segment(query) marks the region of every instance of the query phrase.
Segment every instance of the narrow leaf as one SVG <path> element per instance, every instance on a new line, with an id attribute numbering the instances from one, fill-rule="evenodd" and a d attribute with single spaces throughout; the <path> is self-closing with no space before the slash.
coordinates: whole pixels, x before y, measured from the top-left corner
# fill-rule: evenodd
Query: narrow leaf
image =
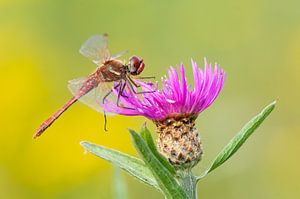
<path id="1" fill-rule="evenodd" d="M 243 144 L 249 137 L 259 126 L 272 111 L 275 107 L 276 101 L 274 101 L 266 107 L 257 115 L 250 120 L 236 135 L 223 149 L 218 155 L 212 163 L 210 167 L 200 176 L 199 176 L 197 180 L 198 180 L 204 177 L 209 173 L 221 165 L 231 157 Z"/>
<path id="2" fill-rule="evenodd" d="M 102 146 L 97 145 L 87 142 L 83 141 L 85 142 L 81 142 L 81 145 L 88 151 L 99 157 L 100 157 L 114 164 L 122 169 L 126 171 L 135 177 L 147 184 L 155 187 L 158 189 L 160 189 L 155 179 L 152 174 L 152 173 L 146 166 L 142 160 L 136 158 L 115 150 L 110 149 Z"/>
<path id="3" fill-rule="evenodd" d="M 118 199 L 127 199 L 128 197 L 127 188 L 125 180 L 123 176 L 122 175 L 121 170 L 120 168 L 115 166 L 114 169 L 113 187 L 113 189 L 114 193 L 113 193 L 115 197 L 113 198 Z"/>
<path id="4" fill-rule="evenodd" d="M 158 152 L 152 137 L 150 132 L 145 125 L 144 125 L 141 130 L 141 133 L 140 133 L 142 137 L 151 151 L 154 155 L 165 167 L 172 175 L 176 175 L 176 171 L 174 167 L 169 163 L 169 161 Z"/>
<path id="5" fill-rule="evenodd" d="M 161 163 L 155 156 L 149 148 L 141 136 L 132 130 L 129 130 L 133 140 L 136 148 L 140 155 L 143 159 L 146 164 L 151 171 L 160 187 L 163 192 L 167 198 L 182 199 L 188 198 L 187 194 L 186 194 L 182 188 L 177 182 L 175 178 Z"/>

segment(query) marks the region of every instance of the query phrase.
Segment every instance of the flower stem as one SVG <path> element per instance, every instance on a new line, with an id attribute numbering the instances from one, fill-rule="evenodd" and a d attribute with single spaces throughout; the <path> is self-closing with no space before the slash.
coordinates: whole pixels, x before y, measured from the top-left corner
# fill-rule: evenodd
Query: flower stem
<path id="1" fill-rule="evenodd" d="M 190 169 L 182 171 L 181 171 L 179 175 L 180 175 L 180 184 L 188 195 L 190 199 L 197 199 L 197 191 L 196 187 L 197 183 L 196 178 L 193 174 Z"/>

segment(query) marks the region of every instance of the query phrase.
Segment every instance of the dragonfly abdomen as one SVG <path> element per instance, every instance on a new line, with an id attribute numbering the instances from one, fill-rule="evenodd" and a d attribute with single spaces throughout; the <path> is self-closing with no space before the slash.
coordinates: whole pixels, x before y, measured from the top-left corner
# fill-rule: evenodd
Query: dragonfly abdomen
<path id="1" fill-rule="evenodd" d="M 83 84 L 81 88 L 80 88 L 75 96 L 77 99 L 81 97 L 89 92 L 93 89 L 97 87 L 99 85 L 100 81 L 100 79 L 94 74 L 92 74 Z"/>

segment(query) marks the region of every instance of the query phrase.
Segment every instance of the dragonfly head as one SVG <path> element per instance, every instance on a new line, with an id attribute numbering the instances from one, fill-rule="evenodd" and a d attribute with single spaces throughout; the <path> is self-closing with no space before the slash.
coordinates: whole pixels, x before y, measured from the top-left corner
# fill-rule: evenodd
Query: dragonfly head
<path id="1" fill-rule="evenodd" d="M 130 59 L 129 70 L 131 75 L 139 75 L 143 70 L 145 66 L 144 62 L 142 61 L 144 60 L 136 56 L 132 56 Z"/>

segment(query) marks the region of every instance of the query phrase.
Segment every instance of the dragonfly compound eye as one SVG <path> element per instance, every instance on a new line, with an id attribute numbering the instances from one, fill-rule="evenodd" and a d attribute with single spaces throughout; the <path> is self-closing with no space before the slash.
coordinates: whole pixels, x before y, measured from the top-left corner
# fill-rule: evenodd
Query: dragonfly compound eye
<path id="1" fill-rule="evenodd" d="M 142 59 L 139 66 L 139 67 L 136 73 L 138 76 L 144 69 L 145 65 Z"/>
<path id="2" fill-rule="evenodd" d="M 130 59 L 130 73 L 134 75 L 137 75 L 140 67 L 141 65 L 142 63 L 143 65 L 143 59 L 142 61 L 139 57 L 135 56 L 132 56 Z"/>

